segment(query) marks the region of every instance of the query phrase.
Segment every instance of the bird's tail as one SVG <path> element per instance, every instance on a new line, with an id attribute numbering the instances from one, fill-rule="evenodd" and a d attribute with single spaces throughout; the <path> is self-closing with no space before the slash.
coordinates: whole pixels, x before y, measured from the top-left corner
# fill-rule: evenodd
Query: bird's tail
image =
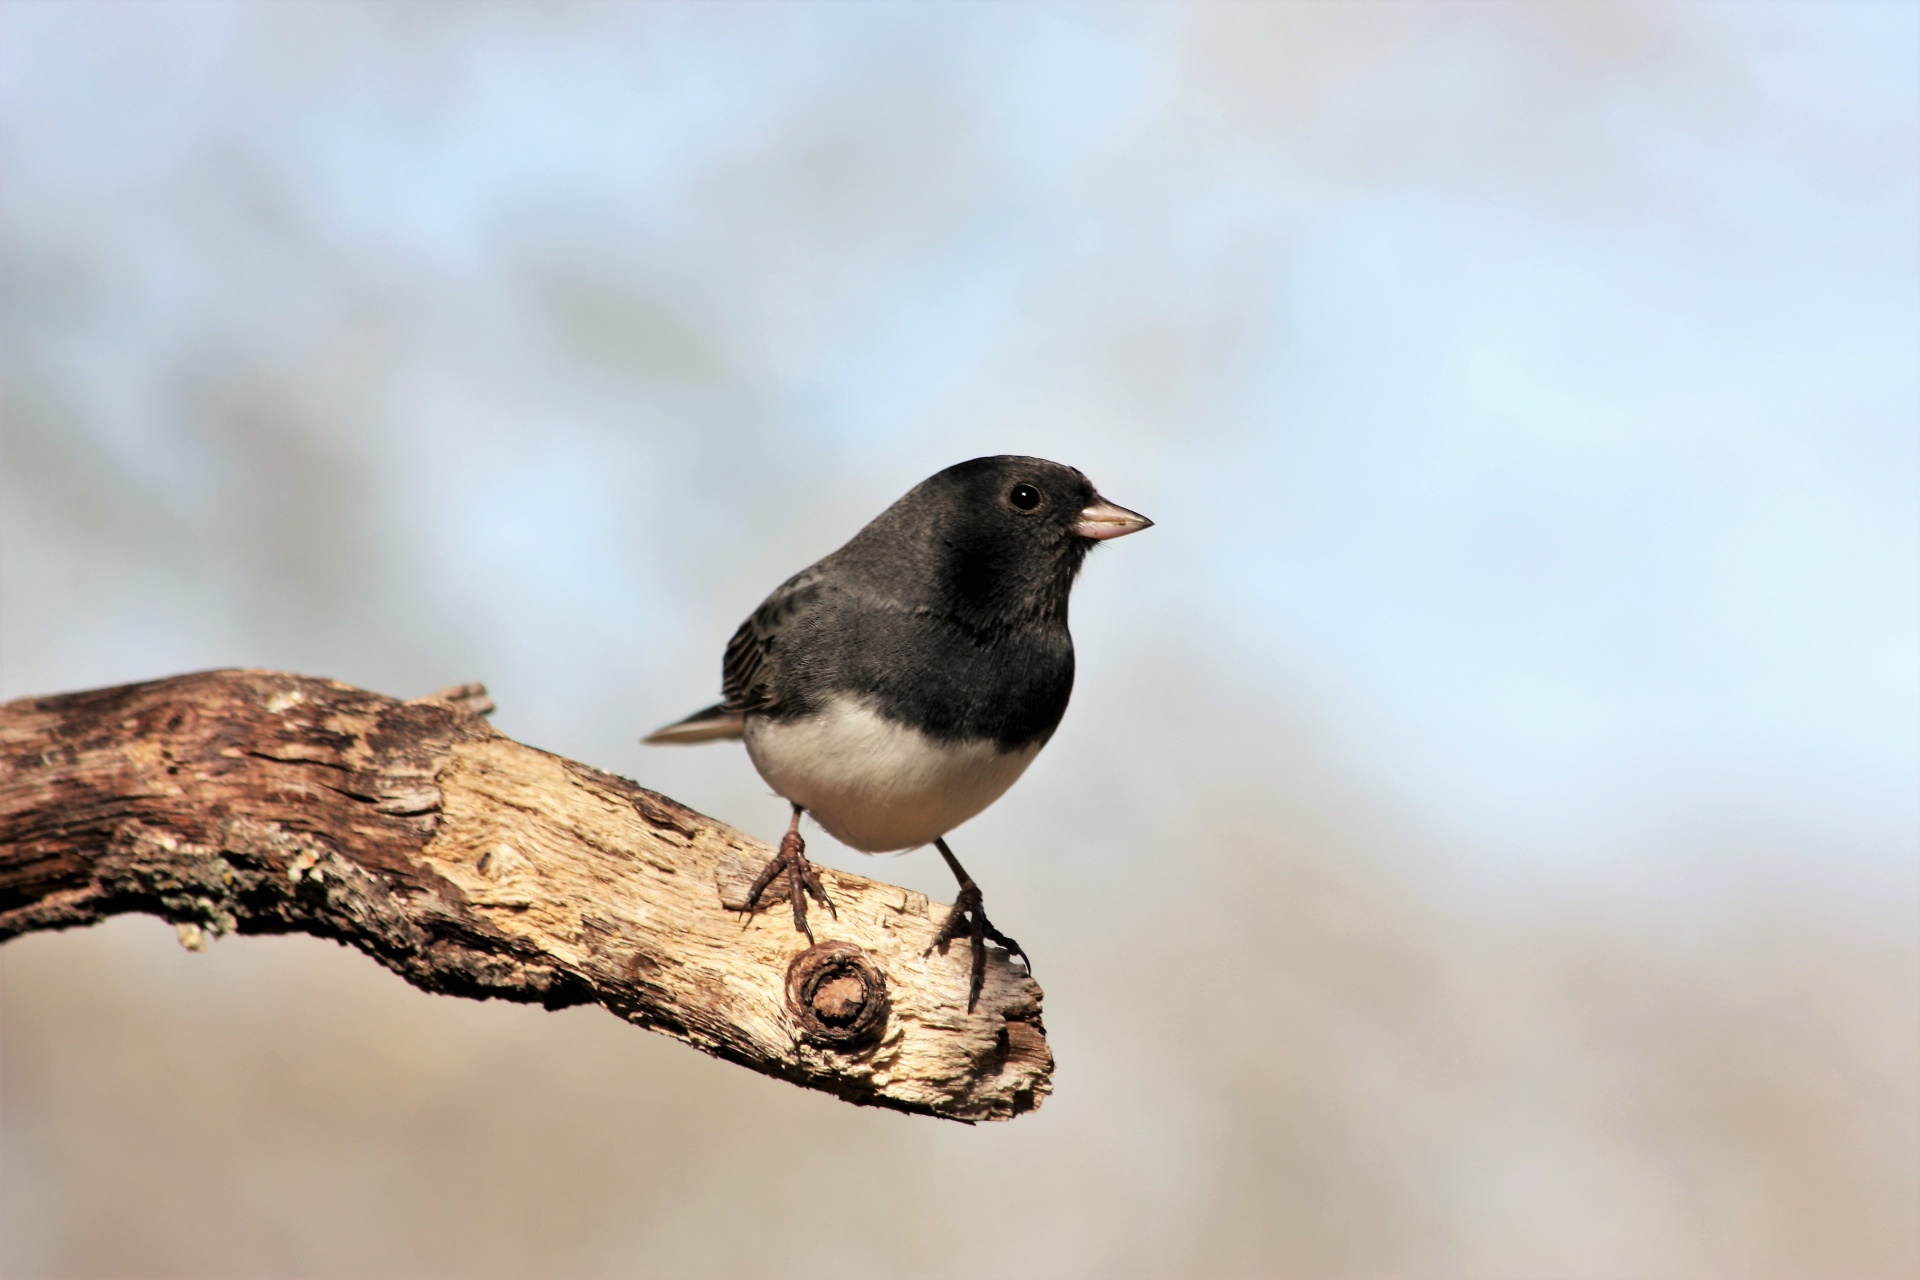
<path id="1" fill-rule="evenodd" d="M 641 740 L 644 745 L 682 745 L 721 740 L 737 740 L 743 736 L 744 717 L 741 712 L 727 710 L 722 702 L 701 710 L 681 720 L 658 729 Z"/>

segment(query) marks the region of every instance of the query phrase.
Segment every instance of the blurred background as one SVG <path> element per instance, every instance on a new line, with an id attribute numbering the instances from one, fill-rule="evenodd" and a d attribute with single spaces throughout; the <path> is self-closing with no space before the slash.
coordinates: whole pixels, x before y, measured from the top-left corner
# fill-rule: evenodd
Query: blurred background
<path id="1" fill-rule="evenodd" d="M 0 356 L 4 401 L 0 696 L 12 698 L 236 664 L 297 670 L 408 697 L 484 679 L 509 735 L 632 777 L 767 839 L 785 819 L 736 746 L 648 751 L 638 736 L 713 699 L 724 639 L 765 593 L 942 465 L 1005 450 L 1066 460 L 1159 527 L 1096 554 L 1074 600 L 1081 678 L 1066 724 L 1025 780 L 954 842 L 1045 983 L 1058 1091 L 1037 1115 L 978 1129 L 858 1109 L 726 1066 L 590 1008 L 559 1012 L 422 995 L 360 955 L 311 938 L 226 938 L 197 956 L 144 916 L 0 948 L 0 1268 L 7 1276 L 616 1276 L 1908 1277 L 1920 1270 L 1920 84 L 1920 8 L 1905 4 L 86 4 L 9 2 L 0 7 Z M 872 862 L 819 837 L 822 860 L 951 897 L 928 853 Z"/>

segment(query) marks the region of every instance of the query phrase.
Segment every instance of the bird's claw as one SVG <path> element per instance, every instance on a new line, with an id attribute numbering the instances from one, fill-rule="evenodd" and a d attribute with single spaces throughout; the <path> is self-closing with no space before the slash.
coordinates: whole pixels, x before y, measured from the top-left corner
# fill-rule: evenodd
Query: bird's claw
<path id="1" fill-rule="evenodd" d="M 983 989 L 986 963 L 986 942 L 991 939 L 1012 955 L 1019 956 L 1031 974 L 1031 960 L 1017 942 L 997 929 L 984 913 L 982 896 L 978 886 L 969 881 L 962 884 L 954 905 L 933 941 L 922 955 L 930 955 L 936 948 L 944 953 L 949 943 L 965 932 L 969 934 L 971 961 L 968 1013 L 974 1012 Z"/>
<path id="2" fill-rule="evenodd" d="M 785 834 L 775 855 L 767 862 L 747 894 L 744 910 L 749 916 L 756 910 L 761 896 L 774 881 L 784 875 L 795 928 L 813 942 L 813 937 L 807 918 L 806 900 L 809 895 L 825 906 L 837 921 L 837 910 L 804 852 L 804 842 L 796 826 Z"/>

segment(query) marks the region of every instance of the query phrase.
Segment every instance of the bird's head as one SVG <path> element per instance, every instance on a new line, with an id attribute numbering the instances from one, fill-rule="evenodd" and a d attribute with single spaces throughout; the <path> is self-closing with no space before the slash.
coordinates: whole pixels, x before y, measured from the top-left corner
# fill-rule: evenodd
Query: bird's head
<path id="1" fill-rule="evenodd" d="M 1065 611 L 1067 593 L 1088 551 L 1097 543 L 1151 527 L 1150 519 L 1103 499 L 1085 475 L 1075 468 L 1036 457 L 1001 455 L 961 462 L 932 476 L 900 500 L 876 525 L 886 522 L 936 562 L 945 587 L 967 611 Z"/>

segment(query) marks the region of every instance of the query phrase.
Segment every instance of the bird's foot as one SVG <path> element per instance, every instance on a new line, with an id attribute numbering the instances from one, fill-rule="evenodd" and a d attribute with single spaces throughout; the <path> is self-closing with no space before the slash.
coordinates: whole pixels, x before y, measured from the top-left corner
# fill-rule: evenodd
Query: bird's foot
<path id="1" fill-rule="evenodd" d="M 776 880 L 784 876 L 795 929 L 806 935 L 811 944 L 813 937 L 807 919 L 807 896 L 813 896 L 837 918 L 837 910 L 804 853 L 804 842 L 798 830 L 798 813 L 793 824 L 782 840 L 777 853 L 764 867 L 748 892 L 744 909 L 749 916 L 756 910 L 761 896 Z"/>
<path id="2" fill-rule="evenodd" d="M 1031 960 L 1018 943 L 997 929 L 984 913 L 982 893 L 969 878 L 961 883 L 957 899 L 935 939 L 922 955 L 930 955 L 936 948 L 945 953 L 948 944 L 965 932 L 970 938 L 971 966 L 968 1012 L 973 1012 L 983 989 L 986 963 L 986 941 L 990 939 L 1001 946 L 1011 955 L 1018 955 L 1031 973 Z"/>

